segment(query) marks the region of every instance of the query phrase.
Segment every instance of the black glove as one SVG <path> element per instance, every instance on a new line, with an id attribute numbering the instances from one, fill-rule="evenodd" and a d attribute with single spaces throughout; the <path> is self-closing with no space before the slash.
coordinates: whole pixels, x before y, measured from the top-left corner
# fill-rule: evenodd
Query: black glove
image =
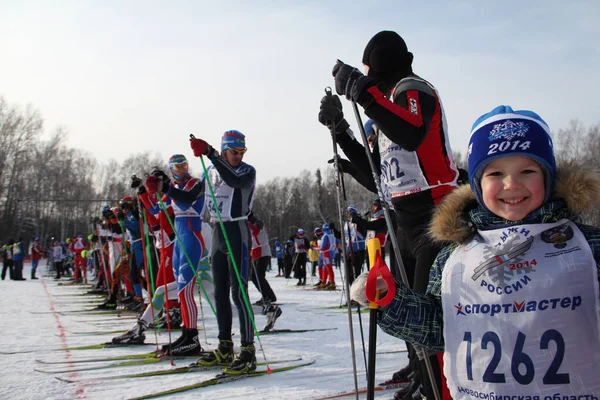
<path id="1" fill-rule="evenodd" d="M 166 193 L 168 189 L 171 182 L 169 177 L 163 171 L 159 169 L 156 169 L 150 174 L 158 178 L 162 183 L 162 188 L 159 188 L 159 192 Z"/>
<path id="2" fill-rule="evenodd" d="M 372 78 L 366 77 L 357 69 L 338 60 L 334 66 L 332 72 L 332 74 L 335 79 L 335 85 L 336 91 L 339 95 L 343 95 L 350 101 L 358 102 L 358 98 L 366 88 L 373 85 L 373 81 Z"/>
<path id="3" fill-rule="evenodd" d="M 134 174 L 131 178 L 131 182 L 130 187 L 133 188 L 137 188 L 142 184 L 142 180 L 135 175 Z"/>
<path id="4" fill-rule="evenodd" d="M 140 185 L 137 190 L 138 195 L 139 194 L 143 194 L 147 192 L 147 191 L 144 185 Z"/>
<path id="5" fill-rule="evenodd" d="M 356 169 L 349 160 L 342 159 L 342 158 L 338 156 L 338 167 L 341 173 L 347 173 L 353 176 L 356 170 Z M 334 163 L 334 159 L 333 158 L 329 160 L 328 161 L 329 165 Z"/>
<path id="6" fill-rule="evenodd" d="M 125 218 L 125 214 L 122 212 L 118 212 L 116 215 L 117 219 L 123 221 Z"/>
<path id="7" fill-rule="evenodd" d="M 326 95 L 321 100 L 320 110 L 318 116 L 319 122 L 331 130 L 333 122 L 335 125 L 335 134 L 343 134 L 348 130 L 349 126 L 348 122 L 344 118 L 341 101 L 337 95 Z"/>

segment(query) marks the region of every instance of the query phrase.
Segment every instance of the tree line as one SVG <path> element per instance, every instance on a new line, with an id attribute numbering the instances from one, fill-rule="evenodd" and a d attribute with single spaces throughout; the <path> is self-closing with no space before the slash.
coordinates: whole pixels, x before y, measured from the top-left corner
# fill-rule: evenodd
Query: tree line
<path id="1" fill-rule="evenodd" d="M 24 237 L 26 241 L 39 237 L 46 242 L 54 237 L 59 240 L 90 232 L 90 217 L 99 216 L 101 207 L 105 204 L 114 205 L 122 196 L 134 194 L 130 184 L 132 175 L 142 176 L 157 166 L 167 171 L 166 161 L 159 154 L 143 153 L 133 154 L 121 162 L 114 160 L 101 164 L 91 153 L 67 146 L 67 130 L 61 127 L 52 131 L 48 139 L 44 139 L 44 121 L 40 112 L 31 106 L 19 107 L 10 104 L 0 95 L 0 241 L 4 242 L 10 238 Z M 295 177 L 277 177 L 257 186 L 253 208 L 255 215 L 263 220 L 272 240 L 286 240 L 302 227 L 308 233 L 325 222 L 337 222 L 339 217 L 335 175 L 332 167 L 325 170 L 303 170 Z M 553 132 L 557 159 L 586 163 L 596 168 L 600 168 L 600 123 L 586 128 L 580 121 L 573 120 L 568 127 Z M 366 213 L 376 197 L 346 175 L 341 183 L 345 194 L 342 204 L 355 206 Z M 600 209 L 585 216 L 585 222 L 600 226 Z M 455 151 L 455 160 L 458 166 L 466 168 L 466 159 L 462 153 Z"/>

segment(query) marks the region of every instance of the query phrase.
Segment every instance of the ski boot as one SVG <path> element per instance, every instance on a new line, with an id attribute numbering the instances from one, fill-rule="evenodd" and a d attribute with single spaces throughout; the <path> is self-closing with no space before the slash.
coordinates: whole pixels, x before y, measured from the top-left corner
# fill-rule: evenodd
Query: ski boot
<path id="1" fill-rule="evenodd" d="M 107 293 L 105 292 L 107 291 L 103 288 L 95 288 L 91 290 L 86 292 L 86 294 L 92 295 L 101 294 Z"/>
<path id="2" fill-rule="evenodd" d="M 206 366 L 220 365 L 227 366 L 231 364 L 234 359 L 233 342 L 230 340 L 220 340 L 218 347 L 213 351 L 199 358 L 196 362 L 197 365 Z"/>
<path id="3" fill-rule="evenodd" d="M 180 328 L 183 321 L 182 320 L 180 309 L 179 307 L 173 307 L 169 309 L 169 319 L 170 329 L 178 329 Z"/>
<path id="4" fill-rule="evenodd" d="M 223 374 L 230 375 L 238 375 L 247 373 L 252 372 L 256 370 L 256 365 L 255 346 L 252 344 L 250 344 L 242 347 L 240 352 L 230 365 L 223 369 Z"/>
<path id="5" fill-rule="evenodd" d="M 199 342 L 198 334 L 198 330 L 195 328 L 185 328 L 183 333 L 184 339 L 176 346 L 172 346 L 170 350 L 167 353 L 167 355 L 176 357 L 187 356 L 198 356 L 203 353 L 203 349 Z"/>
<path id="6" fill-rule="evenodd" d="M 130 303 L 134 301 L 134 295 L 130 293 L 128 293 L 123 297 L 121 298 L 119 302 L 121 305 L 125 305 Z"/>
<path id="7" fill-rule="evenodd" d="M 281 308 L 279 306 L 275 305 L 271 305 L 263 309 L 263 314 L 267 316 L 267 323 L 263 329 L 263 332 L 267 332 L 271 330 L 273 327 L 277 319 L 281 316 L 282 312 Z"/>
<path id="8" fill-rule="evenodd" d="M 129 303 L 124 306 L 124 309 L 130 311 L 140 312 L 143 310 L 144 306 L 143 298 L 141 297 L 134 297 L 133 301 Z"/>
<path id="9" fill-rule="evenodd" d="M 420 383 L 413 379 L 413 380 L 402 385 L 399 390 L 394 393 L 394 400 L 398 400 L 411 399 L 413 394 L 419 389 Z"/>
<path id="10" fill-rule="evenodd" d="M 144 344 L 145 336 L 144 331 L 147 329 L 148 325 L 145 321 L 138 320 L 136 326 L 124 334 L 116 337 L 112 339 L 112 343 L 117 344 Z"/>
<path id="11" fill-rule="evenodd" d="M 161 346 L 161 351 L 166 354 L 170 354 L 171 349 L 176 347 L 185 340 L 185 333 L 186 329 L 187 328 L 183 327 L 181 336 L 177 338 L 173 343 L 167 344 Z"/>
<path id="12" fill-rule="evenodd" d="M 108 299 L 108 300 L 101 304 L 96 307 L 97 310 L 116 310 L 117 306 L 117 304 L 114 300 L 110 299 Z"/>

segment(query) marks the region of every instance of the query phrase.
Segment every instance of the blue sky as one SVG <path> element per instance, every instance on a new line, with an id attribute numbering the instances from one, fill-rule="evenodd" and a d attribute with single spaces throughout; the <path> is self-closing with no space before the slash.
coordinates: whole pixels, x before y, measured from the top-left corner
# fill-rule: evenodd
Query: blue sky
<path id="1" fill-rule="evenodd" d="M 216 146 L 224 130 L 237 129 L 247 134 L 248 151 L 245 160 L 257 168 L 259 183 L 278 176 L 295 176 L 303 169 L 325 168 L 332 151 L 328 131 L 316 121 L 324 86 L 333 85 L 330 71 L 337 58 L 361 68 L 362 51 L 370 38 L 381 29 L 394 30 L 404 37 L 415 57 L 413 70 L 434 85 L 440 93 L 447 115 L 452 148 L 465 152 L 469 130 L 476 118 L 501 103 L 538 112 L 554 131 L 567 126 L 570 119 L 577 118 L 587 125 L 600 122 L 597 92 L 600 87 L 600 1 L 367 1 L 352 3 L 345 1 L 223 1 L 219 2 L 189 1 L 2 1 L 0 6 L 0 94 L 13 104 L 33 104 L 44 116 L 48 133 L 60 125 L 69 129 L 69 145 L 89 151 L 103 163 L 111 158 L 122 161 L 131 153 L 146 151 L 158 152 L 166 158 L 176 152 L 192 157 L 187 141 L 190 132 Z M 344 109 L 352 128 L 357 128 L 350 104 L 344 100 Z M 200 170 L 199 161 L 190 162 L 196 171 Z"/>

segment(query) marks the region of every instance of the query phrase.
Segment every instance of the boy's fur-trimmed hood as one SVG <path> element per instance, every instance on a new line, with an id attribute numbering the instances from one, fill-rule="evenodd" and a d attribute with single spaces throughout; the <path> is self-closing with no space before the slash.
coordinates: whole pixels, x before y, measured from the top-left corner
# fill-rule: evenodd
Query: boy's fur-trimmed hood
<path id="1" fill-rule="evenodd" d="M 560 200 L 564 201 L 569 211 L 576 215 L 586 212 L 600 205 L 600 176 L 591 168 L 572 162 L 563 162 L 558 165 L 554 188 L 551 201 Z M 468 184 L 459 187 L 449 194 L 441 204 L 437 206 L 430 224 L 429 233 L 432 238 L 437 241 L 449 241 L 463 243 L 473 235 L 475 228 L 469 221 L 468 211 L 478 206 L 474 194 Z"/>

